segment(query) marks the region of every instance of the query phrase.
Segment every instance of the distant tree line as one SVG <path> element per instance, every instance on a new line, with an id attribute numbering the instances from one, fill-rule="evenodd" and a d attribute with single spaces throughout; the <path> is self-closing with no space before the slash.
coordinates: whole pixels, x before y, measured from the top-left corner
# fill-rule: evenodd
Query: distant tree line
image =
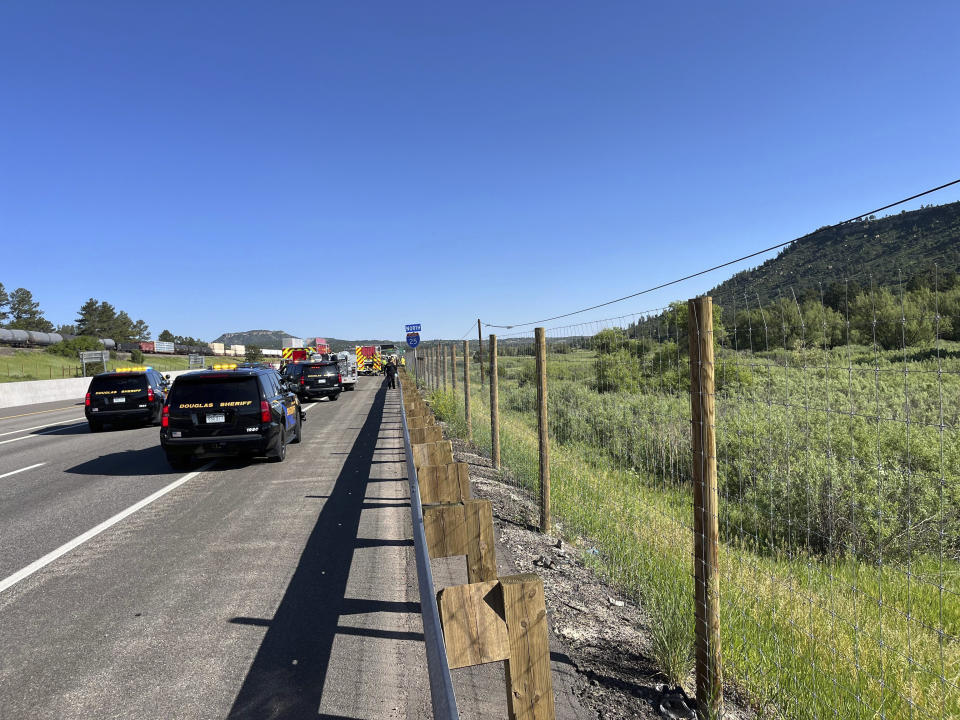
<path id="1" fill-rule="evenodd" d="M 951 273 L 937 277 L 916 278 L 905 286 L 872 288 L 851 284 L 832 284 L 821 291 L 809 288 L 797 296 L 788 291 L 760 305 L 754 300 L 751 307 L 749 295 L 739 304 L 728 296 L 714 297 L 714 333 L 718 344 L 739 350 L 796 349 L 807 347 L 832 348 L 850 343 L 889 349 L 930 343 L 937 339 L 960 340 L 960 282 L 957 275 Z M 627 339 L 676 340 L 684 352 L 687 345 L 687 307 L 685 303 L 674 303 L 668 311 L 632 322 L 623 331 Z"/>
<path id="2" fill-rule="evenodd" d="M 0 282 L 0 327 L 20 330 L 112 339 L 118 343 L 130 343 L 151 340 L 150 328 L 143 319 L 133 320 L 126 311 L 120 310 L 108 302 L 90 298 L 81 306 L 73 323 L 56 326 L 45 318 L 38 302 L 34 300 L 31 291 L 24 288 L 17 288 L 8 293 Z M 206 346 L 204 341 L 188 336 L 175 335 L 168 329 L 159 334 L 158 340 L 191 346 Z"/>

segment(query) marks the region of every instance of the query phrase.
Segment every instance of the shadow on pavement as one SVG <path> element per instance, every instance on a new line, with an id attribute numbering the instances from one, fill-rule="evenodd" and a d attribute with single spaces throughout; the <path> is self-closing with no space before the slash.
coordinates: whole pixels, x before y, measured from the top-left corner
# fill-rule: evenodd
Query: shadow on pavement
<path id="1" fill-rule="evenodd" d="M 340 615 L 356 613 L 356 600 L 345 600 L 345 593 L 366 493 L 366 484 L 376 447 L 387 390 L 381 388 L 377 392 L 371 409 L 307 541 L 299 562 L 273 619 L 235 618 L 229 622 L 268 626 L 267 631 L 228 716 L 232 720 L 271 718 L 317 718 L 335 636 L 339 633 L 368 632 L 339 626 Z M 395 603 L 388 603 L 387 611 L 413 612 Z M 379 603 L 369 601 L 371 608 Z"/>
<path id="2" fill-rule="evenodd" d="M 151 475 L 176 474 L 169 464 L 162 449 L 159 444 L 138 450 L 127 450 L 113 453 L 95 458 L 66 469 L 65 473 L 88 475 L 119 477 L 131 477 Z"/>

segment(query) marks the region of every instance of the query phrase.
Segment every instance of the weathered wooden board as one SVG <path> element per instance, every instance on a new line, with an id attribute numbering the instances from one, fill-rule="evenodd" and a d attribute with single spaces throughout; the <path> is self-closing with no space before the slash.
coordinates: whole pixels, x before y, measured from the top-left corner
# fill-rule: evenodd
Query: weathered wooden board
<path id="1" fill-rule="evenodd" d="M 449 667 L 453 669 L 508 659 L 510 647 L 506 624 L 503 614 L 502 592 L 498 580 L 444 588 L 437 594 L 438 606 Z"/>
<path id="2" fill-rule="evenodd" d="M 454 463 L 440 466 L 428 466 L 418 473 L 421 501 L 423 505 L 442 503 L 453 503 L 462 502 L 470 498 L 470 489 L 468 467 L 466 463 Z"/>

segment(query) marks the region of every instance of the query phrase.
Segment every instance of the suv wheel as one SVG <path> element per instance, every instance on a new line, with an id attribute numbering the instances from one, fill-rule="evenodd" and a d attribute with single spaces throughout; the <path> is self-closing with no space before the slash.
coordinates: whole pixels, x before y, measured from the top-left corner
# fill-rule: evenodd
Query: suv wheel
<path id="1" fill-rule="evenodd" d="M 103 425 L 100 421 L 94 420 L 89 420 L 88 423 L 90 432 L 93 433 L 101 432 L 103 429 Z"/>
<path id="2" fill-rule="evenodd" d="M 294 437 L 291 441 L 291 443 L 296 444 L 300 443 L 302 439 L 302 421 L 298 414 L 296 425 L 296 433 Z"/>
<path id="3" fill-rule="evenodd" d="M 329 395 L 329 400 L 334 401 L 338 400 L 340 392 L 336 392 Z"/>
<path id="4" fill-rule="evenodd" d="M 286 447 L 286 433 L 284 428 L 281 428 L 279 438 L 278 447 L 275 454 L 268 459 L 273 462 L 281 462 L 285 459 Z"/>

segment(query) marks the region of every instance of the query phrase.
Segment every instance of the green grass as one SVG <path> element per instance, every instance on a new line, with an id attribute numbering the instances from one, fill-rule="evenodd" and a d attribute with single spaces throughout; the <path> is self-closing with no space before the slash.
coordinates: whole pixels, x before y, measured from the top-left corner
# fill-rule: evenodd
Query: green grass
<path id="1" fill-rule="evenodd" d="M 835 351 L 758 355 L 721 353 L 717 374 L 737 375 L 717 397 L 717 428 L 721 499 L 721 627 L 725 677 L 737 685 L 765 716 L 791 718 L 960 717 L 960 567 L 956 521 L 960 439 L 957 435 L 955 398 L 960 396 L 955 354 L 939 362 L 920 351 L 905 363 L 902 355 L 847 348 Z M 597 392 L 598 357 L 589 351 L 549 356 L 552 500 L 557 530 L 570 540 L 596 549 L 596 567 L 607 579 L 642 603 L 650 615 L 653 653 L 667 677 L 681 676 L 688 667 L 693 618 L 689 400 L 682 388 L 682 372 L 657 372 L 627 392 Z M 535 400 L 529 358 L 500 358 L 501 457 L 516 482 L 536 496 L 538 477 Z M 472 417 L 475 444 L 490 450 L 489 394 L 473 380 Z M 450 419 L 452 432 L 464 433 L 463 400 L 438 397 L 434 408 Z"/>
<path id="2" fill-rule="evenodd" d="M 60 379 L 81 376 L 81 366 L 79 361 L 41 351 L 29 350 L 17 350 L 12 355 L 0 354 L 0 382 L 13 382 L 31 380 Z M 154 355 L 144 355 L 144 364 L 163 372 L 188 369 L 188 358 L 184 356 Z M 130 360 L 111 360 L 107 369 L 132 366 Z"/>

